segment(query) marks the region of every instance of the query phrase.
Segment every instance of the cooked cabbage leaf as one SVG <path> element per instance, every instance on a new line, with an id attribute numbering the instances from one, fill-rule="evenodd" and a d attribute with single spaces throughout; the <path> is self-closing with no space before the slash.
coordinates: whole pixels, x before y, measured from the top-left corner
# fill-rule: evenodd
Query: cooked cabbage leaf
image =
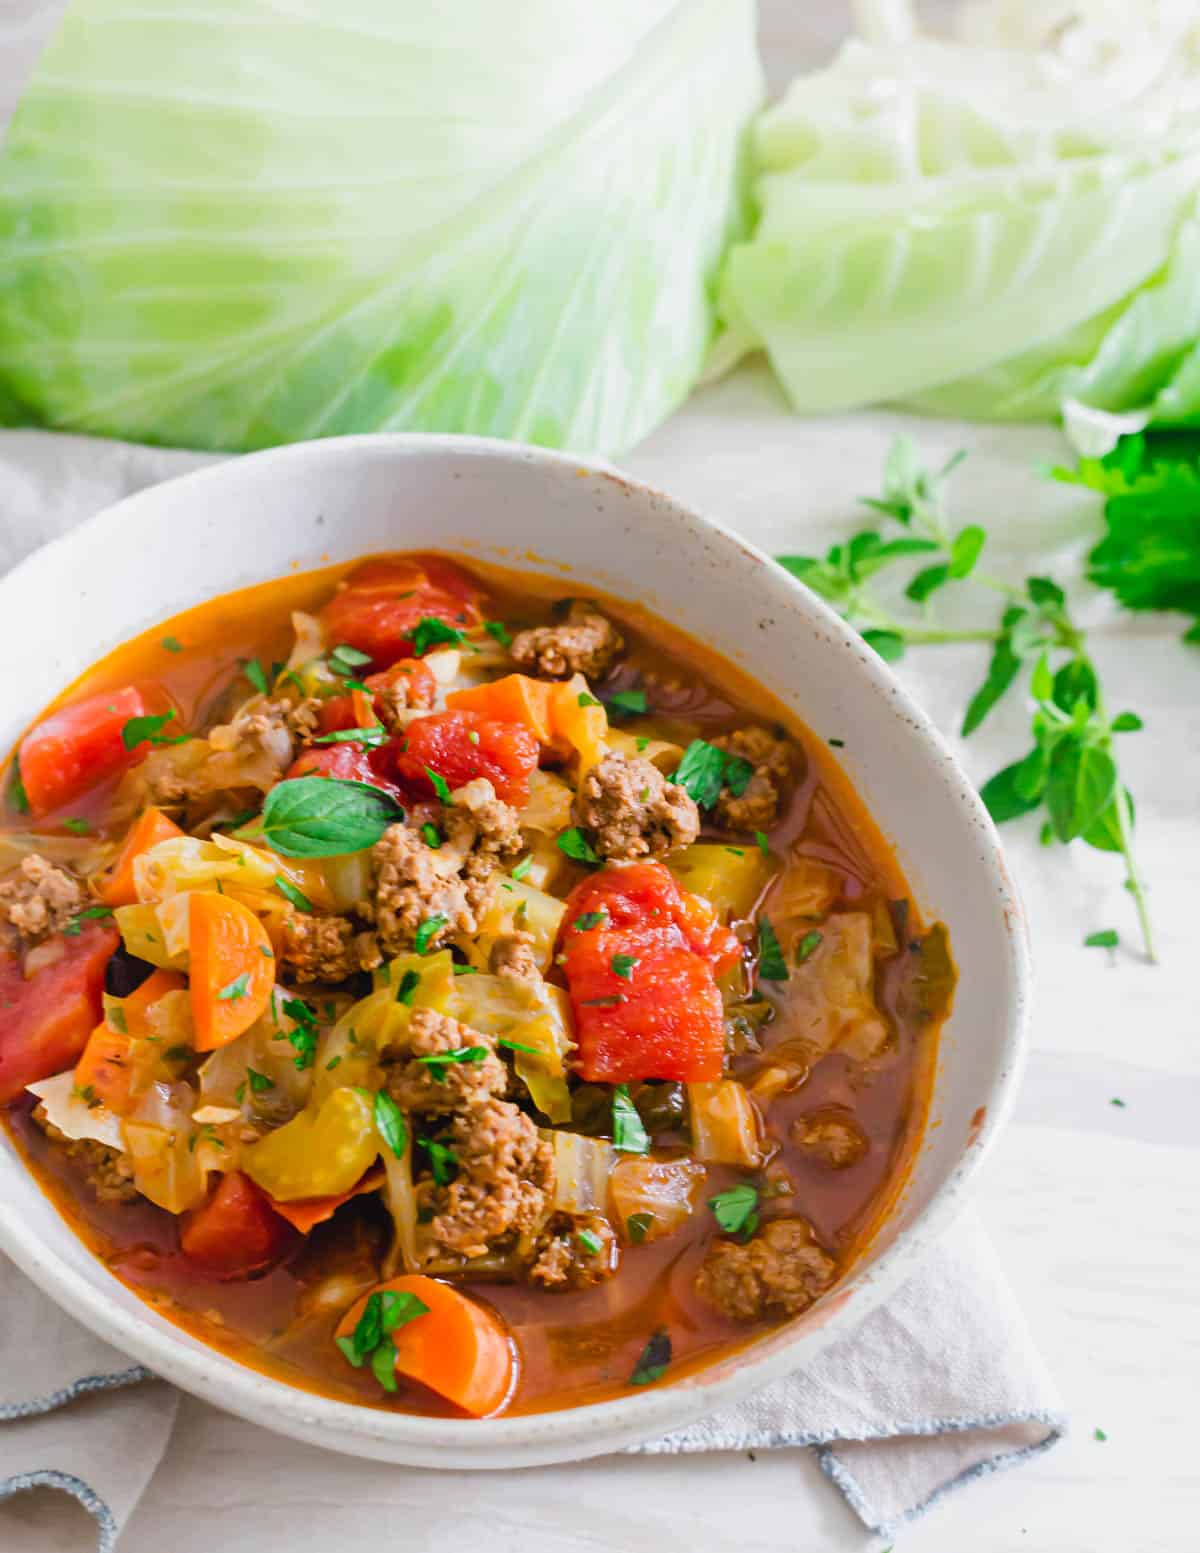
<path id="1" fill-rule="evenodd" d="M 15 113 L 0 166 L 0 416 L 159 443 L 233 451 L 352 431 L 391 430 L 481 433 L 611 453 L 635 443 L 684 398 L 698 373 L 712 333 L 712 296 L 725 243 L 743 222 L 739 174 L 744 131 L 762 93 L 751 0 L 526 0 L 518 7 L 477 0 L 442 6 L 398 6 L 387 0 L 281 8 L 270 0 L 219 0 L 202 7 L 171 0 L 141 9 L 117 0 L 75 0 Z"/>

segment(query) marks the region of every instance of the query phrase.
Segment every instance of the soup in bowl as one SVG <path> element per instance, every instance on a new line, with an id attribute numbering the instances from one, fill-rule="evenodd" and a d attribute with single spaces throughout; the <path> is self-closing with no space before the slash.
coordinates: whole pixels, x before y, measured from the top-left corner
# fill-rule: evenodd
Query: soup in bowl
<path id="1" fill-rule="evenodd" d="M 287 474 L 307 452 L 339 489 L 346 519 L 294 546 L 297 565 L 163 612 L 93 661 L 25 730 L 12 754 L 0 842 L 0 968 L 8 1017 L 0 1030 L 0 1105 L 12 1152 L 123 1295 L 172 1352 L 219 1356 L 255 1394 L 303 1396 L 309 1419 L 381 1414 L 380 1426 L 350 1427 L 372 1451 L 412 1460 L 413 1429 L 524 1431 L 523 1460 L 608 1447 L 652 1390 L 687 1399 L 659 1419 L 693 1416 L 710 1376 L 734 1376 L 799 1332 L 820 1333 L 895 1241 L 937 1127 L 944 1023 L 991 927 L 967 918 L 964 956 L 948 900 L 918 891 L 843 753 L 869 734 L 856 718 L 814 726 L 804 682 L 821 671 L 867 681 L 859 696 L 917 761 L 894 769 L 915 796 L 942 752 L 825 612 L 756 556 L 648 494 L 553 457 L 482 445 L 357 438 L 352 444 L 270 455 L 177 484 L 175 493 L 237 491 L 255 466 Z M 733 661 L 722 624 L 705 634 L 672 611 L 672 577 L 622 586 L 610 567 L 571 565 L 504 517 L 518 480 L 535 506 L 578 498 L 577 522 L 616 533 L 633 506 L 696 567 L 716 544 L 821 630 L 803 672 Z M 1022 970 L 987 822 L 945 770 L 954 825 L 975 828 L 980 913 L 1001 908 L 992 947 L 1010 995 L 973 1087 L 979 1101 L 929 1197 L 966 1172 L 1010 1069 Z M 454 537 L 492 475 L 500 484 L 487 544 Z M 557 1453 L 540 1430 L 547 1412 L 580 1416 Z M 170 487 L 125 505 L 130 515 L 170 512 Z M 361 491 L 362 472 L 392 471 L 396 489 Z M 390 512 L 399 537 L 421 548 L 376 547 Z"/>

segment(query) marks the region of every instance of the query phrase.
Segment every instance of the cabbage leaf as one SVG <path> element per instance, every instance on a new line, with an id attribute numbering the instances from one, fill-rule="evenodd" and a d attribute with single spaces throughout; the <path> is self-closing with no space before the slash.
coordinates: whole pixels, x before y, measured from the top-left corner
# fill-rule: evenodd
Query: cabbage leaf
<path id="1" fill-rule="evenodd" d="M 713 359 L 726 366 L 746 349 L 765 349 L 796 410 L 836 411 L 878 401 L 899 401 L 933 413 L 996 419 L 1046 419 L 1061 414 L 1066 403 L 1177 424 L 1200 418 L 1200 33 L 1192 8 L 1145 0 L 1136 27 L 1113 0 L 1075 0 L 1068 8 L 1023 0 L 992 0 L 969 11 L 966 41 L 948 41 L 867 24 L 872 37 L 852 40 L 827 69 L 800 79 L 756 125 L 753 187 L 762 215 L 752 239 L 733 246 L 719 300 L 726 331 Z"/>
<path id="2" fill-rule="evenodd" d="M 718 265 L 744 217 L 740 178 L 745 130 L 762 94 L 751 0 L 526 0 L 514 7 L 487 0 L 416 6 L 381 0 L 282 6 L 274 0 L 155 1 L 75 0 L 14 115 L 0 165 L 0 417 L 158 443 L 238 451 L 306 438 L 374 430 L 479 433 L 609 453 L 634 444 L 687 395 L 710 343 Z"/>

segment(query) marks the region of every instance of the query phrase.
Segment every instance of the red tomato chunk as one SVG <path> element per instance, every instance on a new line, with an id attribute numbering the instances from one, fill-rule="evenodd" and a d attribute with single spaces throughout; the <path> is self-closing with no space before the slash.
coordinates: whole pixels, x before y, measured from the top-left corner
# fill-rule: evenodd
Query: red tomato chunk
<path id="1" fill-rule="evenodd" d="M 0 1105 L 14 1100 L 27 1085 L 73 1067 L 102 1015 L 102 996 L 106 966 L 118 943 L 117 929 L 106 921 L 83 922 L 80 933 L 49 940 L 39 959 L 61 946 L 61 953 L 26 978 L 20 957 L 12 952 L 0 953 Z"/>
<path id="2" fill-rule="evenodd" d="M 426 708 L 432 705 L 436 692 L 436 681 L 432 670 L 419 659 L 403 659 L 381 673 L 371 675 L 363 681 L 374 698 L 397 685 L 406 686 L 409 705 L 416 708 Z M 320 728 L 322 733 L 342 730 L 356 726 L 354 699 L 351 694 L 333 696 L 320 705 Z M 373 700 L 375 711 L 379 716 L 378 700 Z"/>
<path id="3" fill-rule="evenodd" d="M 717 921 L 707 904 L 682 891 L 666 867 L 655 862 L 604 868 L 581 882 L 568 898 L 562 938 L 566 978 L 575 1018 L 579 1074 L 588 1081 L 619 1083 L 648 1078 L 691 1082 L 712 1081 L 721 1078 L 725 1045 L 722 1001 L 715 976 L 736 962 L 741 949 L 734 935 Z"/>
<path id="4" fill-rule="evenodd" d="M 351 742 L 308 748 L 295 761 L 286 773 L 288 779 L 315 776 L 360 782 L 377 788 L 395 798 L 403 796 L 388 772 L 390 753 L 387 747 L 370 748 Z"/>
<path id="5" fill-rule="evenodd" d="M 385 669 L 401 659 L 414 656 L 413 633 L 422 619 L 433 618 L 465 631 L 482 623 L 480 604 L 483 594 L 479 583 L 455 565 L 437 556 L 371 560 L 351 573 L 343 587 L 320 614 L 330 644 L 345 643 L 370 656 L 375 669 Z"/>
<path id="6" fill-rule="evenodd" d="M 426 768 L 439 774 L 453 790 L 480 776 L 490 781 L 498 797 L 519 808 L 528 798 L 529 778 L 538 765 L 540 744 L 532 731 L 520 724 L 490 720 L 472 712 L 448 711 L 413 720 L 399 744 L 395 767 L 399 779 L 420 796 L 431 796 L 435 790 Z"/>
<path id="7" fill-rule="evenodd" d="M 121 732 L 128 719 L 166 711 L 166 705 L 150 706 L 141 689 L 127 685 L 117 690 L 99 693 L 54 712 L 27 735 L 20 746 L 19 761 L 21 777 L 32 813 L 38 818 L 73 801 L 90 788 L 146 753 L 146 744 L 138 745 L 136 753 L 126 749 Z M 166 734 L 178 731 L 167 726 Z"/>
<path id="8" fill-rule="evenodd" d="M 213 1196 L 200 1207 L 184 1215 L 179 1242 L 184 1255 L 200 1271 L 221 1280 L 245 1277 L 263 1271 L 281 1258 L 296 1238 L 291 1227 L 271 1206 L 268 1197 L 243 1173 L 235 1171 L 222 1175 Z"/>

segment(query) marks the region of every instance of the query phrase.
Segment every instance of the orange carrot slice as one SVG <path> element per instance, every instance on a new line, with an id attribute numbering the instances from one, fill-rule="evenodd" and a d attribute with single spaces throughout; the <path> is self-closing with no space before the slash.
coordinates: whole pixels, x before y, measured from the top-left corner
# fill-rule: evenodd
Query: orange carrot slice
<path id="1" fill-rule="evenodd" d="M 133 1099 L 131 1089 L 133 1074 L 130 1059 L 133 1041 L 153 1033 L 147 1017 L 148 1008 L 169 992 L 183 989 L 186 985 L 185 977 L 172 972 L 157 970 L 126 998 L 120 1000 L 121 1018 L 125 1028 L 120 1030 L 106 1020 L 94 1029 L 75 1069 L 74 1082 L 78 1091 L 91 1090 L 98 1100 L 117 1115 L 125 1115 L 131 1108 Z"/>
<path id="2" fill-rule="evenodd" d="M 387 1178 L 382 1167 L 378 1166 L 367 1172 L 351 1191 L 340 1194 L 299 1199 L 284 1202 L 268 1197 L 272 1208 L 302 1234 L 306 1235 L 317 1225 L 330 1219 L 339 1207 L 356 1196 L 378 1190 Z"/>
<path id="3" fill-rule="evenodd" d="M 159 809 L 149 806 L 139 817 L 129 831 L 115 862 L 98 889 L 99 898 L 108 905 L 119 906 L 137 904 L 138 898 L 134 884 L 133 866 L 135 859 L 161 841 L 185 834 L 180 827 Z"/>
<path id="4" fill-rule="evenodd" d="M 265 1012 L 275 980 L 275 957 L 268 935 L 257 917 L 242 903 L 220 894 L 198 891 L 191 895 L 189 906 L 190 987 L 196 1050 L 211 1051 L 229 1043 L 247 1030 Z"/>
<path id="5" fill-rule="evenodd" d="M 520 674 L 512 674 L 496 681 L 450 692 L 446 697 L 446 706 L 451 709 L 475 711 L 489 720 L 513 722 L 528 726 L 542 744 L 551 744 L 555 735 L 550 708 L 551 693 L 556 687 Z"/>
<path id="6" fill-rule="evenodd" d="M 405 1275 L 380 1284 L 374 1292 L 411 1293 L 427 1307 L 427 1312 L 393 1331 L 396 1372 L 418 1381 L 475 1417 L 483 1417 L 499 1411 L 511 1393 L 515 1367 L 514 1350 L 500 1318 L 487 1308 L 448 1284 L 423 1275 Z M 363 1313 L 369 1294 L 355 1303 L 337 1327 L 337 1337 L 350 1337 Z"/>

